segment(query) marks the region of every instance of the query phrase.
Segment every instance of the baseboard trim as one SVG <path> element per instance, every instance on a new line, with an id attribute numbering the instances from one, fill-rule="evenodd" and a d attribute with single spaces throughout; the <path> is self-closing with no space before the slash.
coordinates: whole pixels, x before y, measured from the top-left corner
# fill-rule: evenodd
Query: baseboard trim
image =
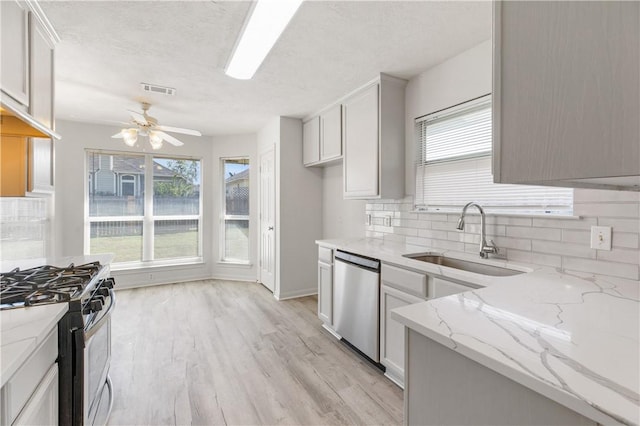
<path id="1" fill-rule="evenodd" d="M 316 295 L 318 291 L 317 292 L 317 287 L 313 287 L 283 294 L 281 293 L 277 296 L 274 295 L 275 298 L 280 301 L 285 300 L 292 299 L 309 296 Z"/>

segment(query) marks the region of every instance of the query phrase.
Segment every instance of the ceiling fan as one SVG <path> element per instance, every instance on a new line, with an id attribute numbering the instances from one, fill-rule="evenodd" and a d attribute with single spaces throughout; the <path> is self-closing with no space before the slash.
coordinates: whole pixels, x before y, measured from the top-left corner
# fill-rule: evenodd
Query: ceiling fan
<path id="1" fill-rule="evenodd" d="M 139 135 L 148 137 L 151 147 L 155 150 L 162 148 L 163 140 L 175 146 L 181 146 L 185 143 L 165 132 L 169 132 L 197 136 L 202 136 L 199 131 L 169 126 L 159 125 L 157 121 L 154 117 L 149 116 L 147 112 L 151 106 L 148 102 L 142 102 L 142 114 L 136 111 L 128 110 L 132 118 L 131 124 L 136 127 L 126 128 L 111 137 L 114 138 L 122 138 L 127 145 L 133 147 L 136 143 Z"/>

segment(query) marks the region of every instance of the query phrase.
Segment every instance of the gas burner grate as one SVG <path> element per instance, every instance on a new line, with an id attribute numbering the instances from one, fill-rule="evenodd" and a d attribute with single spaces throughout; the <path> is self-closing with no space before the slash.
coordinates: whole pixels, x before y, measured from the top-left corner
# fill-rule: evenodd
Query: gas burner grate
<path id="1" fill-rule="evenodd" d="M 99 271 L 101 267 L 100 262 L 94 262 L 76 266 L 72 264 L 66 267 L 57 267 L 48 265 L 22 270 L 18 268 L 6 273 L 0 273 L 0 304 L 2 308 L 8 308 L 52 303 L 67 302 L 80 296 L 85 287 Z"/>

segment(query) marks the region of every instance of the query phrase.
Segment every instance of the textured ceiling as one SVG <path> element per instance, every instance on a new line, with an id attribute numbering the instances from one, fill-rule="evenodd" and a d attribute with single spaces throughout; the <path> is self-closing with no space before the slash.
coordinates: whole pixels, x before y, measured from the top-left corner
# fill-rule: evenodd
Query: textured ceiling
<path id="1" fill-rule="evenodd" d="M 102 123 L 128 120 L 126 109 L 139 109 L 138 102 L 144 100 L 153 104 L 150 114 L 166 125 L 195 128 L 209 135 L 257 132 L 272 116 L 281 115 L 301 118 L 316 111 L 384 72 L 406 79 L 491 37 L 491 3 L 487 1 L 373 1 L 305 1 L 252 80 L 242 81 L 225 76 L 224 69 L 250 6 L 250 2 L 224 1 L 132 1 L 53 1 L 40 3 L 61 38 L 56 51 L 56 115 L 58 119 Z M 172 97 L 143 92 L 140 87 L 141 81 L 177 88 L 177 95 Z"/>

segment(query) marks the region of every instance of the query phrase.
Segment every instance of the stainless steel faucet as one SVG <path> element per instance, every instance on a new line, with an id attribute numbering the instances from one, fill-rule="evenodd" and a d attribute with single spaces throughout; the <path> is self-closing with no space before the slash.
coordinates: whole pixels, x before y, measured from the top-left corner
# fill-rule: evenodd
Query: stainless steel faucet
<path id="1" fill-rule="evenodd" d="M 469 207 L 474 206 L 479 210 L 481 217 L 480 221 L 481 229 L 481 236 L 480 249 L 479 254 L 481 258 L 488 258 L 489 254 L 496 254 L 499 252 L 492 239 L 488 244 L 486 238 L 485 215 L 483 208 L 478 204 L 474 202 L 468 202 L 463 208 L 456 228 L 459 230 L 464 230 L 464 226 L 465 224 L 464 220 L 466 212 Z"/>

